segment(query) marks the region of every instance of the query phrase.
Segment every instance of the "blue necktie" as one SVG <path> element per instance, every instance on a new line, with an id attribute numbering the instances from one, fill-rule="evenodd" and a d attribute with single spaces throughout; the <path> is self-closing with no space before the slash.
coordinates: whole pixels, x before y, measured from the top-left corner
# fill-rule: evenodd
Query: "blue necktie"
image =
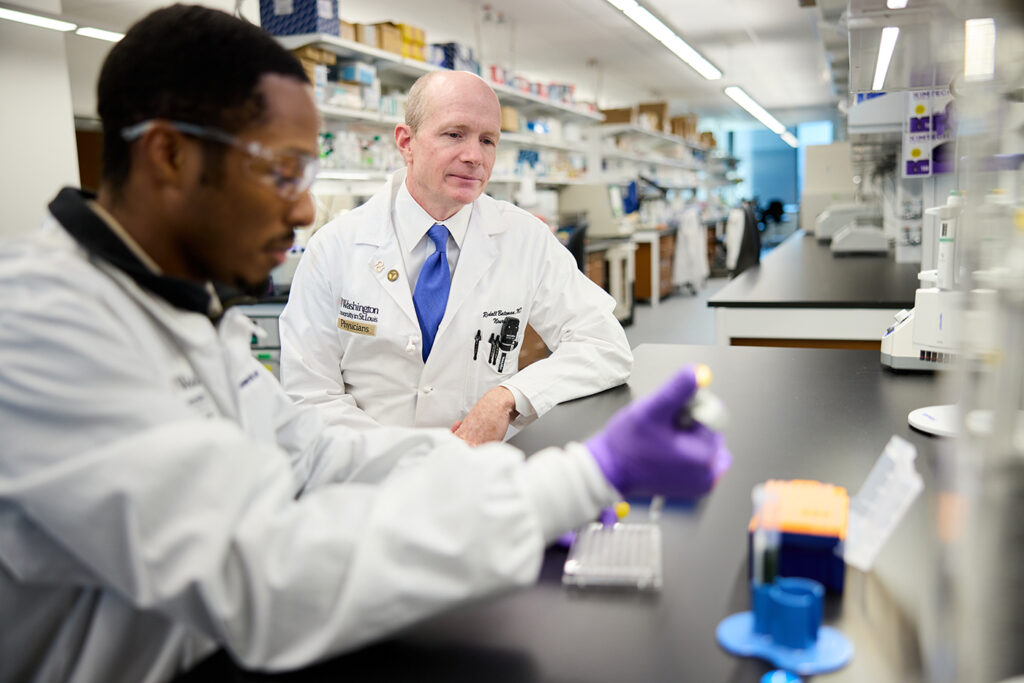
<path id="1" fill-rule="evenodd" d="M 425 362 L 432 347 L 439 324 L 444 314 L 448 298 L 450 283 L 450 274 L 446 251 L 447 241 L 449 233 L 444 225 L 434 224 L 427 233 L 437 250 L 427 258 L 419 274 L 413 294 L 413 301 L 422 335 L 423 341 L 422 357 Z"/>

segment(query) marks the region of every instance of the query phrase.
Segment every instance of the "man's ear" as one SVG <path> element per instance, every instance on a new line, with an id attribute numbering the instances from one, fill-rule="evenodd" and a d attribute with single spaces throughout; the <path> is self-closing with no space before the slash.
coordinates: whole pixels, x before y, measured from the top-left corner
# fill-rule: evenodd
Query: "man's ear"
<path id="1" fill-rule="evenodd" d="M 169 125 L 157 122 L 140 137 L 133 149 L 133 165 L 146 172 L 157 185 L 164 186 L 169 185 L 180 186 L 188 174 L 190 159 L 184 135 Z"/>
<path id="2" fill-rule="evenodd" d="M 404 123 L 396 124 L 395 133 L 395 139 L 396 145 L 402 155 L 407 164 L 412 160 L 412 155 L 411 142 L 413 134 L 409 126 Z"/>

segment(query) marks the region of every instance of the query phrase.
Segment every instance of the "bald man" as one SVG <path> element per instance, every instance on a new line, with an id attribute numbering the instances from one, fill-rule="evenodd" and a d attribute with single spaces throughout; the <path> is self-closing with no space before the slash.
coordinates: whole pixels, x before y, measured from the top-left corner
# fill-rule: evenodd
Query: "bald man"
<path id="1" fill-rule="evenodd" d="M 614 315 L 614 299 L 579 272 L 574 259 L 542 221 L 513 205 L 484 195 L 500 138 L 500 104 L 492 88 L 478 76 L 466 72 L 436 71 L 421 77 L 410 89 L 404 122 L 395 127 L 395 142 L 406 162 L 367 203 L 327 224 L 314 235 L 296 272 L 281 323 L 281 380 L 293 400 L 319 406 L 327 422 L 361 429 L 382 425 L 446 427 L 472 445 L 506 438 L 560 402 L 610 388 L 628 380 L 633 360 L 624 331 Z M 518 359 L 527 323 L 535 329 L 552 353 L 520 371 Z"/>

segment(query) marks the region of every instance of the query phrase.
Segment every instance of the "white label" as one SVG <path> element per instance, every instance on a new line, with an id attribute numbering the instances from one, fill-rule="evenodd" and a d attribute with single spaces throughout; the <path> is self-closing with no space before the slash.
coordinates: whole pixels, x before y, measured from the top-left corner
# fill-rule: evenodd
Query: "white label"
<path id="1" fill-rule="evenodd" d="M 332 0 L 318 0 L 317 7 L 318 5 L 318 14 L 320 18 L 329 19 L 334 19 L 333 5 Z"/>
<path id="2" fill-rule="evenodd" d="M 274 11 L 275 15 L 291 15 L 294 11 L 293 0 L 274 0 Z"/>

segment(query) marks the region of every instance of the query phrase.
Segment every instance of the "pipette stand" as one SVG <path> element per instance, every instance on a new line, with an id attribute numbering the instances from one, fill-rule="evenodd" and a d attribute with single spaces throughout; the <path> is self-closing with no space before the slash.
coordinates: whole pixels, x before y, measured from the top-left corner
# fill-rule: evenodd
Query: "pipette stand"
<path id="1" fill-rule="evenodd" d="M 813 675 L 836 670 L 846 665 L 852 657 L 854 649 L 852 643 L 839 631 L 831 627 L 821 625 L 825 589 L 819 582 L 804 578 L 787 577 L 777 579 L 772 583 L 751 586 L 753 610 L 734 614 L 721 621 L 716 630 L 716 639 L 725 650 L 735 655 L 765 659 L 781 669 L 803 676 Z"/>

